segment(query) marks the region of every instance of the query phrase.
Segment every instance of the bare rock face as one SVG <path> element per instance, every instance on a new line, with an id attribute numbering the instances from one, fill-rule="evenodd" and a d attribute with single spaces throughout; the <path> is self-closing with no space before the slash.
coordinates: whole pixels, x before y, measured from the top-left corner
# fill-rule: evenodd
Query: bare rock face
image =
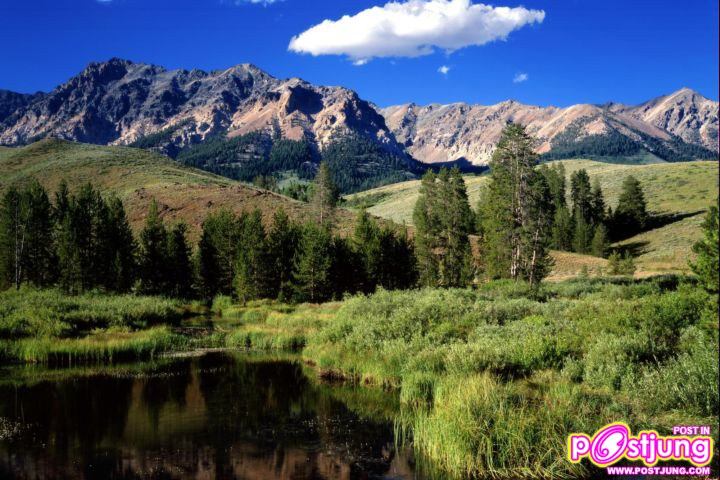
<path id="1" fill-rule="evenodd" d="M 109 62 L 90 64 L 84 71 L 48 94 L 33 96 L 25 96 L 11 92 L 0 92 L 0 144 L 13 145 L 48 136 L 95 144 L 128 144 L 152 134 L 167 133 L 168 141 L 176 147 L 182 147 L 202 141 L 208 137 L 222 132 L 232 136 L 255 131 L 265 131 L 293 139 L 305 138 L 322 148 L 339 135 L 358 134 L 376 141 L 393 151 L 403 151 L 385 125 L 385 120 L 370 104 L 359 98 L 355 92 L 339 87 L 318 87 L 298 79 L 278 80 L 253 65 L 245 64 L 220 71 L 174 70 L 112 58 Z"/>
<path id="2" fill-rule="evenodd" d="M 217 135 L 235 136 L 259 131 L 295 140 L 306 139 L 321 151 L 340 137 L 358 135 L 406 158 L 406 151 L 425 164 L 464 160 L 483 166 L 489 162 L 504 126 L 509 121 L 522 123 L 537 140 L 537 152 L 544 153 L 563 152 L 577 156 L 602 152 L 621 156 L 630 151 L 641 151 L 669 160 L 718 157 L 718 104 L 687 88 L 637 106 L 580 104 L 565 108 L 529 106 L 511 100 L 488 106 L 463 104 L 417 106 L 410 104 L 378 109 L 347 88 L 316 86 L 297 78 L 279 80 L 249 63 L 217 71 L 175 70 L 113 58 L 108 62 L 90 64 L 85 70 L 51 92 L 29 95 L 0 90 L 0 145 L 23 144 L 48 136 L 94 144 L 128 144 L 154 137 L 153 146 L 173 156 L 180 149 Z"/>
<path id="3" fill-rule="evenodd" d="M 381 109 L 389 128 L 414 157 L 425 163 L 437 163 L 465 159 L 476 165 L 486 165 L 490 160 L 505 124 L 510 121 L 525 125 L 529 133 L 537 137 L 537 153 L 548 153 L 557 147 L 560 142 L 580 142 L 587 139 L 620 135 L 650 152 L 676 153 L 681 158 L 687 149 L 678 152 L 677 141 L 699 146 L 718 154 L 718 104 L 684 88 L 674 94 L 656 99 L 636 107 L 613 104 L 601 106 L 581 104 L 565 108 L 532 106 L 509 101 L 490 106 L 472 105 L 461 103 L 445 105 L 432 104 L 427 106 L 408 104 Z"/>
<path id="4" fill-rule="evenodd" d="M 718 151 L 718 103 L 708 99 L 688 88 L 683 88 L 675 93 L 657 98 L 635 107 L 625 108 L 623 112 L 633 117 L 667 131 L 678 136 L 687 142 L 701 145 L 716 152 Z"/>

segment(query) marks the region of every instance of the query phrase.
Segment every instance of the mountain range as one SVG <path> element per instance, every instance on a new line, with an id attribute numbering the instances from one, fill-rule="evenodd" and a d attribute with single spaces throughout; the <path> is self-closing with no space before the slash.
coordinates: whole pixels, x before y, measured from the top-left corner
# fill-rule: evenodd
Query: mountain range
<path id="1" fill-rule="evenodd" d="M 487 165 L 506 121 L 521 122 L 538 141 L 537 152 L 548 158 L 626 158 L 673 161 L 718 157 L 718 104 L 687 88 L 634 106 L 611 103 L 600 105 L 581 104 L 563 108 L 525 105 L 512 100 L 488 106 L 460 103 L 422 106 L 410 104 L 379 108 L 347 88 L 316 86 L 298 78 L 279 80 L 253 65 L 245 64 L 219 71 L 178 70 L 113 58 L 107 62 L 92 63 L 79 74 L 48 93 L 24 94 L 0 90 L 0 145 L 23 145 L 47 136 L 93 144 L 122 145 L 140 144 L 173 156 L 211 139 L 232 139 L 259 132 L 263 138 L 305 141 L 320 155 L 335 143 L 347 138 L 359 138 L 413 168 L 414 160 L 428 164 L 450 162 L 478 166 Z"/>

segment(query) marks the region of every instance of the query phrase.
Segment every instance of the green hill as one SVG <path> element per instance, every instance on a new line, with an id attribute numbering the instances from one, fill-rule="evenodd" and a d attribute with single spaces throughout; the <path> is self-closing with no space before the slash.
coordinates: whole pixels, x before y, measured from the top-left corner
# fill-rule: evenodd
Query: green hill
<path id="1" fill-rule="evenodd" d="M 701 236 L 699 228 L 704 212 L 710 204 L 718 200 L 718 163 L 711 161 L 676 163 L 659 163 L 644 165 L 631 165 L 613 164 L 587 160 L 565 160 L 564 163 L 568 176 L 577 169 L 585 168 L 592 179 L 599 179 L 609 205 L 615 208 L 623 180 L 628 175 L 634 175 L 642 183 L 650 211 L 656 215 L 672 215 L 677 220 L 658 228 L 646 232 L 617 244 L 632 249 L 637 256 L 639 275 L 668 271 L 687 271 L 691 245 Z M 367 206 L 369 213 L 401 223 L 412 224 L 412 212 L 419 193 L 420 181 L 409 181 L 377 188 L 347 196 L 348 204 L 352 206 Z M 583 255 L 563 254 L 561 258 L 556 258 L 557 267 L 554 274 L 557 278 L 576 274 L 586 263 L 592 272 L 604 264 L 602 259 L 583 259 Z M 465 176 L 471 205 L 476 208 L 487 176 Z"/>
<path id="2" fill-rule="evenodd" d="M 64 178 L 72 190 L 89 181 L 103 191 L 118 195 L 125 203 L 132 226 L 136 229 L 141 227 L 151 199 L 155 198 L 160 205 L 162 215 L 169 223 L 182 220 L 188 223 L 192 238 L 196 236 L 203 221 L 209 212 L 222 208 L 228 208 L 237 212 L 259 208 L 267 220 L 281 206 L 292 217 L 303 222 L 310 214 L 308 205 L 277 194 L 193 168 L 185 167 L 161 155 L 137 148 L 89 145 L 53 139 L 40 141 L 25 147 L 0 149 L 0 192 L 12 184 L 36 177 L 49 191 L 53 192 Z M 348 225 L 352 215 L 341 210 L 339 217 L 341 229 Z"/>

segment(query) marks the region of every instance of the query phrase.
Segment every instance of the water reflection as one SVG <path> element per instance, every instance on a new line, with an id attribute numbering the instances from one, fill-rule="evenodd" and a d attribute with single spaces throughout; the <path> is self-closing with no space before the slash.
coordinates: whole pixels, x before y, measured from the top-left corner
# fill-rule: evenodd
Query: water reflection
<path id="1" fill-rule="evenodd" d="M 0 417 L 6 423 L 24 426 L 11 435 L 0 436 L 0 477 L 25 479 L 48 478 L 115 479 L 147 478 L 200 479 L 225 478 L 252 479 L 303 479 L 414 478 L 410 453 L 394 448 L 392 427 L 383 414 L 394 405 L 395 399 L 376 390 L 329 387 L 310 381 L 297 361 L 256 360 L 224 352 L 175 360 L 127 373 L 110 369 L 36 382 L 0 382 Z M 12 371 L 3 371 L 1 375 L 12 376 Z"/>

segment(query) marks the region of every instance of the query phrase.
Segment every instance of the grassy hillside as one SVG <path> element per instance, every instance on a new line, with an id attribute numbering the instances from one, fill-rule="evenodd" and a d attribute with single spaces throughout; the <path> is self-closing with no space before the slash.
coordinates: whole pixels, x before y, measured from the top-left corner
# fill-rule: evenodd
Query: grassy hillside
<path id="1" fill-rule="evenodd" d="M 620 243 L 638 255 L 637 263 L 641 274 L 671 271 L 686 271 L 691 246 L 700 236 L 699 226 L 704 212 L 711 203 L 717 201 L 718 191 L 718 163 L 710 161 L 679 163 L 660 163 L 644 165 L 632 165 L 612 164 L 586 160 L 565 160 L 564 163 L 568 176 L 577 169 L 586 168 L 592 180 L 599 179 L 609 205 L 615 206 L 619 196 L 623 179 L 628 175 L 633 175 L 640 180 L 644 188 L 649 209 L 653 214 L 674 215 L 677 220 L 660 228 L 646 232 Z M 420 181 L 409 181 L 370 190 L 345 197 L 352 206 L 367 205 L 369 213 L 398 222 L 412 224 L 412 211 L 419 194 Z M 556 257 L 557 266 L 554 277 L 566 277 L 577 273 L 585 263 L 591 262 L 590 269 L 601 267 L 602 259 L 592 260 L 583 260 L 579 254 L 574 262 L 565 255 Z M 472 208 L 477 205 L 483 186 L 487 181 L 487 176 L 465 176 Z"/>
<path id="2" fill-rule="evenodd" d="M 309 212 L 307 205 L 289 198 L 206 172 L 183 166 L 163 156 L 144 150 L 125 147 L 110 147 L 75 143 L 57 140 L 44 140 L 25 147 L 0 149 L 0 191 L 15 183 L 35 176 L 49 191 L 54 191 L 63 178 L 67 181 L 71 190 L 89 182 L 104 191 L 116 193 L 124 202 L 133 228 L 141 228 L 150 200 L 155 197 L 161 206 L 161 215 L 169 222 L 183 220 L 189 224 L 191 236 L 195 238 L 202 222 L 209 212 L 222 208 L 228 208 L 238 212 L 259 208 L 267 220 L 280 207 L 284 208 L 290 216 L 302 221 L 308 218 Z M 346 212 L 339 212 L 340 228 L 349 224 L 352 215 Z"/>

